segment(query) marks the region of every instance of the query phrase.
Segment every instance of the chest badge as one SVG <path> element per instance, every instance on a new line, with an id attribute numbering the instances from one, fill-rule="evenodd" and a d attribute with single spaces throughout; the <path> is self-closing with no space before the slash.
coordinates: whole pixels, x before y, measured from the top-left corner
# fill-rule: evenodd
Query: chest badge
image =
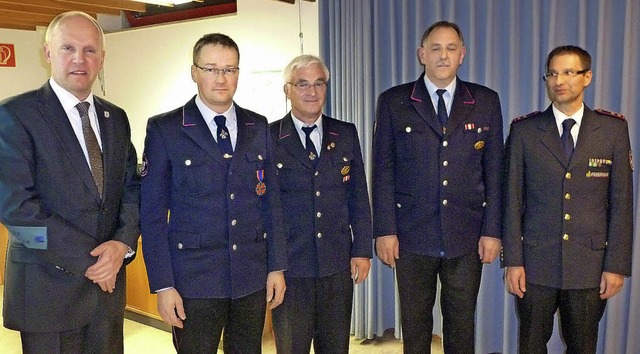
<path id="1" fill-rule="evenodd" d="M 258 182 L 255 189 L 258 196 L 261 196 L 265 194 L 266 190 L 266 186 L 264 182 L 263 183 L 264 174 L 264 170 L 259 170 L 255 172 L 258 180 Z"/>

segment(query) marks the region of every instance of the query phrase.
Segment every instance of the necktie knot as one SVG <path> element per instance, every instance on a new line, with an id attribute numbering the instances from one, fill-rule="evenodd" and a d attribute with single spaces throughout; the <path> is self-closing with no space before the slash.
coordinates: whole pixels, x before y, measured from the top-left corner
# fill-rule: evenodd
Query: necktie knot
<path id="1" fill-rule="evenodd" d="M 563 122 L 562 121 L 563 131 L 569 130 L 569 132 L 576 123 L 575 119 L 569 118 L 567 120 L 566 118 Z"/>
<path id="2" fill-rule="evenodd" d="M 214 120 L 217 126 L 220 127 L 226 127 L 226 117 L 223 115 L 218 115 L 214 117 Z"/>
<path id="3" fill-rule="evenodd" d="M 440 98 L 442 98 L 445 92 L 446 94 L 447 90 L 445 89 L 438 89 L 437 88 L 436 93 L 439 97 Z"/>
<path id="4" fill-rule="evenodd" d="M 86 116 L 88 119 L 88 113 L 90 105 L 90 103 L 88 102 L 80 102 L 75 106 L 79 112 L 81 118 L 83 118 Z"/>
<path id="5" fill-rule="evenodd" d="M 309 135 L 318 127 L 315 125 L 307 127 L 302 127 L 303 132 L 304 131 L 307 136 L 311 136 Z"/>

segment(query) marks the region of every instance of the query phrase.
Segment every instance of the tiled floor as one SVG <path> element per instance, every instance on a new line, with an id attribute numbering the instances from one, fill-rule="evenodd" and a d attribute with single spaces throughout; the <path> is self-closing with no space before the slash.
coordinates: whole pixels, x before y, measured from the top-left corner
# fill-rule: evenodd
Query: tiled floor
<path id="1" fill-rule="evenodd" d="M 124 339 L 125 353 L 130 354 L 166 354 L 175 353 L 171 339 L 171 334 L 165 331 L 161 330 L 129 320 L 125 320 L 124 331 Z M 402 353 L 402 343 L 397 339 L 393 337 L 393 331 L 388 331 L 384 336 L 369 340 L 357 339 L 352 336 L 350 347 L 350 353 L 359 354 L 397 354 Z M 20 354 L 21 350 L 19 333 L 0 326 L 0 346 L 2 354 Z M 276 353 L 274 340 L 270 338 L 265 338 L 263 345 L 263 354 L 269 354 Z M 441 342 L 437 339 L 433 341 L 432 350 L 432 354 L 438 354 L 442 353 Z M 0 303 L 2 299 L 3 286 L 0 286 Z M 217 352 L 222 353 L 222 349 Z"/>

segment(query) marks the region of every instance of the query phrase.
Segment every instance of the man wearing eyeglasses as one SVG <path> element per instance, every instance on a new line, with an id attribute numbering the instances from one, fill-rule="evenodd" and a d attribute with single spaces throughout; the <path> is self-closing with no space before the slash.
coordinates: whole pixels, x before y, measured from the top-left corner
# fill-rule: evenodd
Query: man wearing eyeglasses
<path id="1" fill-rule="evenodd" d="M 240 107 L 233 100 L 239 76 L 239 52 L 237 44 L 226 35 L 216 33 L 203 36 L 194 45 L 191 75 L 198 88 L 198 94 L 183 106 L 148 120 L 142 171 L 141 224 L 144 255 L 151 291 L 158 294 L 158 309 L 164 321 L 173 327 L 174 343 L 178 353 L 215 353 L 224 328 L 224 351 L 230 353 L 260 353 L 266 304 L 275 309 L 283 300 L 285 285 L 283 271 L 287 268 L 281 206 L 270 135 L 265 117 Z"/>
<path id="2" fill-rule="evenodd" d="M 598 326 L 608 299 L 621 291 L 625 277 L 631 274 L 632 230 L 632 170 L 628 124 L 621 115 L 600 110 L 593 111 L 583 103 L 584 91 L 592 81 L 591 58 L 588 52 L 576 46 L 556 47 L 548 56 L 544 78 L 551 105 L 543 112 L 537 112 L 513 121 L 507 143 L 506 184 L 503 237 L 506 284 L 509 292 L 515 295 L 520 324 L 519 335 L 519 351 L 523 353 L 547 353 L 547 341 L 552 337 L 555 313 L 559 309 L 562 336 L 567 347 L 566 353 L 595 353 L 597 348 Z"/>
<path id="3" fill-rule="evenodd" d="M 498 93 L 484 86 L 460 80 L 457 73 L 466 53 L 461 29 L 454 23 L 442 21 L 433 24 L 424 32 L 417 53 L 425 72 L 416 81 L 391 88 L 379 95 L 373 141 L 373 169 L 372 186 L 373 222 L 377 256 L 385 263 L 396 269 L 400 302 L 405 353 L 430 353 L 433 322 L 432 310 L 436 300 L 437 280 L 443 285 L 440 300 L 443 317 L 443 344 L 445 353 L 474 353 L 475 312 L 483 265 L 494 261 L 500 252 L 501 200 L 501 182 L 503 167 L 502 115 Z"/>
<path id="4" fill-rule="evenodd" d="M 270 124 L 272 137 L 276 144 L 276 160 L 286 226 L 288 230 L 287 247 L 289 268 L 286 273 L 287 295 L 282 305 L 273 311 L 274 329 L 278 353 L 309 353 L 313 341 L 315 353 L 348 353 L 353 291 L 354 284 L 360 284 L 367 278 L 372 254 L 371 241 L 371 214 L 364 167 L 358 135 L 354 124 L 341 121 L 322 114 L 330 72 L 320 58 L 303 54 L 293 59 L 284 70 L 285 83 L 284 91 L 291 104 L 291 111 L 282 119 Z"/>

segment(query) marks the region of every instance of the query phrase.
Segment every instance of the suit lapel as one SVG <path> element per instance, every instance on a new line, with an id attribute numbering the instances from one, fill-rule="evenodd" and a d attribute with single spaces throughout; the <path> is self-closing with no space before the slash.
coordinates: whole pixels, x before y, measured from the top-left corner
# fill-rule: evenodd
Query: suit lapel
<path id="1" fill-rule="evenodd" d="M 249 147 L 249 143 L 254 140 L 256 132 L 254 128 L 256 122 L 247 114 L 245 110 L 234 103 L 237 121 L 237 134 L 236 145 L 234 151 L 234 157 L 231 161 L 232 164 L 238 161 L 242 161 L 242 156 L 246 155 Z"/>
<path id="2" fill-rule="evenodd" d="M 437 116 L 437 114 L 434 108 L 429 94 L 424 81 L 424 72 L 414 84 L 414 87 L 410 97 L 413 106 L 422 119 L 439 135 L 443 135 L 443 130 Z"/>
<path id="3" fill-rule="evenodd" d="M 97 201 L 100 202 L 101 198 L 98 193 L 95 183 L 78 138 L 75 134 L 68 117 L 58 98 L 48 82 L 40 89 L 40 105 L 39 109 L 41 114 L 51 127 L 53 134 L 57 139 L 63 150 L 67 158 L 74 167 L 81 179 L 87 187 L 94 195 Z M 103 140 L 103 146 L 106 141 Z"/>
<path id="4" fill-rule="evenodd" d="M 446 135 L 450 135 L 454 131 L 461 126 L 466 119 L 468 119 L 475 104 L 475 100 L 462 80 L 456 79 L 457 81 L 455 94 L 453 98 L 452 106 L 450 114 L 446 124 Z"/>
<path id="5" fill-rule="evenodd" d="M 277 144 L 281 146 L 292 155 L 303 163 L 307 167 L 314 170 L 314 166 L 310 160 L 306 150 L 301 141 L 298 133 L 295 127 L 291 113 L 288 113 L 280 122 Z M 320 153 L 322 161 L 322 154 L 324 151 Z"/>
<path id="6" fill-rule="evenodd" d="M 544 116 L 538 126 L 538 128 L 542 131 L 541 140 L 542 144 L 555 156 L 558 161 L 566 167 L 568 166 L 569 162 L 565 154 L 560 137 L 551 106 L 544 112 Z"/>
<path id="7" fill-rule="evenodd" d="M 339 146 L 340 142 L 339 140 L 340 136 L 334 121 L 333 119 L 323 115 L 323 134 L 322 143 L 320 149 L 322 150 L 321 153 L 320 164 L 331 164 L 332 158 L 337 146 Z"/>
<path id="8" fill-rule="evenodd" d="M 195 96 L 183 107 L 182 114 L 182 131 L 206 152 L 215 160 L 221 163 L 226 163 L 213 137 L 212 136 L 207 123 L 204 119 L 197 106 L 195 103 Z"/>
<path id="9" fill-rule="evenodd" d="M 593 144 L 591 143 L 594 132 L 600 128 L 600 124 L 596 115 L 592 110 L 585 106 L 584 112 L 580 127 L 576 146 L 569 167 L 570 168 L 574 167 L 578 163 L 587 159 L 590 153 Z"/>

